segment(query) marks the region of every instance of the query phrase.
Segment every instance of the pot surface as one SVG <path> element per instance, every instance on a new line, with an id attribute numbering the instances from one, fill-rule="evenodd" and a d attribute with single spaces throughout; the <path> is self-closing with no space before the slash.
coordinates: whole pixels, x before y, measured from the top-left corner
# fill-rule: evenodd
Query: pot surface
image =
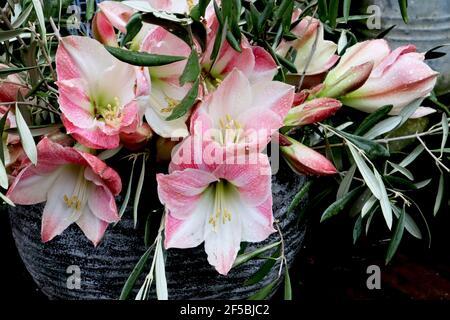
<path id="1" fill-rule="evenodd" d="M 60 236 L 45 244 L 40 241 L 40 229 L 43 204 L 32 206 L 20 206 L 9 209 L 12 232 L 20 255 L 26 267 L 41 290 L 51 299 L 118 299 L 123 286 L 134 267 L 145 251 L 142 232 L 134 230 L 131 207 L 125 212 L 123 220 L 116 225 L 109 227 L 102 242 L 95 248 L 84 236 L 76 225 L 72 225 Z M 252 276 L 266 261 L 262 259 L 250 261 L 230 271 L 228 276 L 221 276 L 209 265 L 202 245 L 196 248 L 183 250 L 171 249 L 167 251 L 166 274 L 168 283 L 169 299 L 245 299 L 275 280 L 278 275 L 278 267 L 273 268 L 270 274 L 259 283 L 252 286 L 244 286 L 244 282 Z M 297 227 L 297 215 L 293 213 L 287 216 L 287 209 L 294 196 L 305 182 L 305 178 L 297 176 L 289 170 L 284 170 L 272 178 L 273 204 L 275 218 L 279 220 L 285 244 L 285 253 L 289 266 L 302 245 L 306 226 Z M 279 240 L 279 234 L 274 234 L 264 242 L 249 245 L 246 250 L 251 251 Z M 131 297 L 133 298 L 142 283 L 146 272 L 141 276 Z M 80 282 L 79 290 L 74 286 L 78 270 Z M 155 297 L 154 290 L 150 296 Z"/>

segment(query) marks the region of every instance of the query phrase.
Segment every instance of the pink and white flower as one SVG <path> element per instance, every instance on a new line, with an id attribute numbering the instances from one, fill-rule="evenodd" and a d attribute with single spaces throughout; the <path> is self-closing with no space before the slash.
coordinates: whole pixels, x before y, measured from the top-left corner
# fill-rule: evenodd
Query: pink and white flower
<path id="1" fill-rule="evenodd" d="M 192 136 L 202 136 L 204 140 L 213 142 L 217 148 L 226 149 L 230 148 L 243 149 L 251 147 L 253 151 L 262 151 L 270 140 L 272 134 L 282 126 L 285 117 L 292 105 L 294 97 L 294 87 L 277 81 L 259 81 L 253 84 L 242 71 L 234 69 L 225 79 L 213 93 L 206 97 L 204 101 L 199 105 L 192 115 L 190 129 Z"/>
<path id="2" fill-rule="evenodd" d="M 328 98 L 317 98 L 301 104 L 290 109 L 284 121 L 284 126 L 302 126 L 322 121 L 332 116 L 341 108 L 342 104 L 340 101 L 334 99 Z"/>
<path id="3" fill-rule="evenodd" d="M 165 248 L 191 248 L 199 245 L 204 241 L 209 263 L 214 266 L 219 273 L 225 275 L 229 272 L 235 260 L 240 247 L 241 241 L 252 242 L 259 242 L 264 240 L 275 231 L 273 227 L 272 200 L 270 166 L 266 155 L 260 155 L 256 164 L 220 164 L 216 166 L 205 166 L 201 164 L 184 164 L 180 166 L 172 165 L 169 175 L 157 174 L 158 192 L 161 202 L 166 206 L 167 212 L 165 227 Z"/>
<path id="4" fill-rule="evenodd" d="M 60 145 L 45 137 L 37 145 L 39 163 L 35 166 L 28 161 L 24 169 L 19 173 L 6 195 L 14 202 L 21 205 L 31 205 L 46 202 L 42 220 L 42 241 L 46 242 L 51 240 L 62 232 L 73 223 L 77 224 L 88 238 L 96 247 L 102 238 L 109 224 L 116 222 L 120 219 L 118 214 L 114 196 L 119 194 L 121 190 L 121 181 L 118 174 L 95 156 L 77 149 Z"/>
<path id="5" fill-rule="evenodd" d="M 431 69 L 424 61 L 424 54 L 416 52 L 416 48 L 412 45 L 408 45 L 399 48 L 393 51 L 380 62 L 373 70 L 365 84 L 357 90 L 350 93 L 341 98 L 342 102 L 349 106 L 365 112 L 373 112 L 385 105 L 394 105 L 390 114 L 394 115 L 399 113 L 403 108 L 418 99 L 423 99 L 428 96 L 436 84 L 438 73 Z M 424 114 L 428 114 L 427 109 L 420 108 L 417 112 L 415 116 L 419 116 Z"/>
<path id="6" fill-rule="evenodd" d="M 120 132 L 124 130 L 130 131 L 132 127 L 138 125 L 138 106 L 135 100 L 136 68 L 120 61 L 107 52 L 105 48 L 98 42 L 86 37 L 70 36 L 62 39 L 58 48 L 56 56 L 56 61 L 58 80 L 60 108 L 63 114 L 62 121 L 68 132 L 78 141 L 89 148 L 102 149 L 109 149 L 116 148 L 120 141 Z"/>
<path id="7" fill-rule="evenodd" d="M 192 85 L 188 83 L 183 86 L 180 85 L 179 80 L 187 63 L 185 59 L 165 66 L 151 67 L 147 68 L 150 81 L 151 87 L 146 96 L 139 100 L 147 121 L 155 132 L 159 135 L 166 138 L 173 138 L 186 137 L 188 133 L 186 122 L 190 114 L 174 120 L 168 121 L 165 119 L 170 116 L 173 110 L 181 101 L 191 89 Z M 149 32 L 142 44 L 141 51 L 156 54 L 188 57 L 191 52 L 191 48 L 183 41 L 161 27 L 157 27 Z"/>
<path id="8" fill-rule="evenodd" d="M 311 17 L 305 17 L 290 31 L 299 38 L 292 41 L 287 41 L 283 40 L 277 48 L 277 53 L 284 57 L 292 47 L 296 50 L 296 56 L 293 62 L 296 67 L 298 73 L 308 75 L 306 76 L 321 74 L 329 70 L 337 62 L 339 58 L 335 53 L 337 49 L 337 45 L 331 41 L 324 40 L 324 27 L 320 21 Z"/>
<path id="9" fill-rule="evenodd" d="M 19 93 L 21 93 L 24 97 L 29 90 L 23 79 L 21 78 L 19 74 L 12 74 L 4 78 L 0 78 L 0 102 L 11 102 L 16 101 Z M 0 69 L 10 68 L 11 67 L 0 63 Z"/>

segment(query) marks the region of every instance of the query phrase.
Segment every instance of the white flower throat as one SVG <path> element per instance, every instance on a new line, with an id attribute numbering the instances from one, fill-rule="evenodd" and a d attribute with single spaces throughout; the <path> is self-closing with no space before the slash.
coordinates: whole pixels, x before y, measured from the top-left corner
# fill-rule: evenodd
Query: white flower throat
<path id="1" fill-rule="evenodd" d="M 69 209 L 73 209 L 73 215 L 75 216 L 80 214 L 83 210 L 87 202 L 88 196 L 89 183 L 84 176 L 85 167 L 78 168 L 78 171 L 76 181 L 73 193 L 74 194 L 70 195 L 64 194 L 63 199 L 64 202 Z"/>
<path id="2" fill-rule="evenodd" d="M 228 114 L 223 118 L 219 118 L 219 128 L 216 135 L 213 139 L 223 145 L 238 143 L 241 137 L 242 131 L 243 131 L 243 127 L 240 122 L 234 119 Z"/>
<path id="3" fill-rule="evenodd" d="M 224 225 L 228 222 L 231 222 L 232 217 L 232 213 L 226 208 L 226 189 L 227 187 L 223 181 L 220 181 L 215 184 L 214 189 L 215 187 L 214 196 L 214 211 L 210 215 L 208 223 L 213 226 L 212 227 L 215 233 L 219 230 L 220 225 Z"/>
<path id="4" fill-rule="evenodd" d="M 96 105 L 95 108 L 96 117 L 104 120 L 106 124 L 110 125 L 112 127 L 119 127 L 123 117 L 123 106 L 122 106 L 119 98 L 118 97 L 114 97 L 114 101 L 111 105 L 111 103 L 106 104 L 106 106 L 100 106 Z"/>

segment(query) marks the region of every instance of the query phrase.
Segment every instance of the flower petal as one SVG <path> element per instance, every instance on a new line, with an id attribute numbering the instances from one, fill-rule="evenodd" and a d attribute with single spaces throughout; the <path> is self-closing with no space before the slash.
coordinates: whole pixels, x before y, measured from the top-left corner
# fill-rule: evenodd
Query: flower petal
<path id="1" fill-rule="evenodd" d="M 76 222 L 85 235 L 94 245 L 96 247 L 100 242 L 103 237 L 106 230 L 109 224 L 106 222 L 98 218 L 86 207 L 87 209 L 80 217 Z"/>

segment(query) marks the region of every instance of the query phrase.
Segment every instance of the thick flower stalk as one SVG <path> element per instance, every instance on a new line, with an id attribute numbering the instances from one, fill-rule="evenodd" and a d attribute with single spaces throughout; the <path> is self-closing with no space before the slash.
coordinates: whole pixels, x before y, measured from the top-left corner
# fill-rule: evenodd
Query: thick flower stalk
<path id="1" fill-rule="evenodd" d="M 264 240 L 275 231 L 273 227 L 272 200 L 270 167 L 267 156 L 260 154 L 255 162 L 251 164 L 237 160 L 234 164 L 223 164 L 208 166 L 201 163 L 187 162 L 180 165 L 171 164 L 169 175 L 158 174 L 157 178 L 158 184 L 158 192 L 161 202 L 165 205 L 168 212 L 165 225 L 165 248 L 193 248 L 204 242 L 209 264 L 214 266 L 219 273 L 225 275 L 229 272 L 235 260 L 242 241 L 251 242 L 259 242 Z"/>
<path id="2" fill-rule="evenodd" d="M 135 100 L 136 68 L 120 61 L 108 53 L 106 49 L 97 41 L 85 37 L 72 36 L 61 39 L 56 55 L 56 62 L 58 78 L 59 96 L 59 102 L 62 113 L 62 121 L 68 132 L 78 141 L 89 148 L 102 149 L 110 149 L 115 148 L 120 144 L 120 132 L 133 132 L 139 123 L 138 106 Z"/>
<path id="3" fill-rule="evenodd" d="M 31 205 L 46 202 L 43 213 L 41 234 L 43 243 L 49 241 L 61 233 L 73 223 L 77 224 L 88 238 L 95 246 L 99 244 L 109 224 L 116 222 L 120 219 L 118 214 L 114 196 L 119 194 L 121 190 L 121 181 L 118 174 L 95 156 L 72 147 L 65 147 L 45 137 L 37 144 L 39 162 L 35 167 L 29 160 L 22 171 L 18 174 L 9 190 L 7 195 L 14 203 L 22 205 Z"/>

